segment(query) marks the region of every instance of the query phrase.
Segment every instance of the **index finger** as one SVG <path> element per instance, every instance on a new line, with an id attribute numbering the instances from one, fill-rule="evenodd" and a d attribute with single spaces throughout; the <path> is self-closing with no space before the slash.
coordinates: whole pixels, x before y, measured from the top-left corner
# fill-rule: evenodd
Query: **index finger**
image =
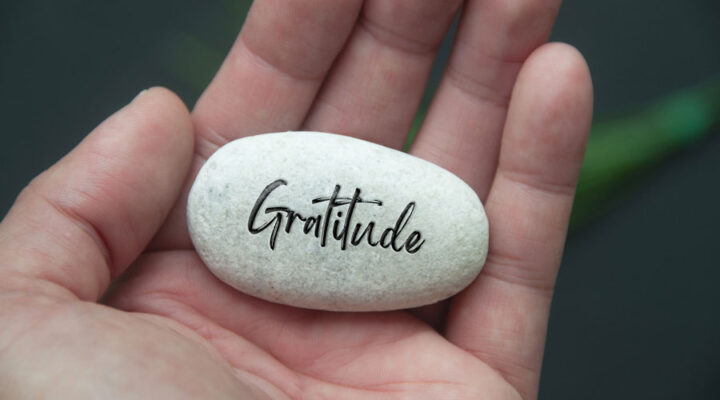
<path id="1" fill-rule="evenodd" d="M 343 46 L 352 29 L 362 4 L 361 0 L 344 1 L 328 0 L 258 0 L 253 4 L 242 31 L 217 74 L 199 100 L 193 112 L 198 138 L 198 153 L 206 159 L 217 147 L 237 138 L 260 133 L 294 130 L 299 127 L 312 103 L 325 75 Z"/>
<path id="2" fill-rule="evenodd" d="M 352 30 L 362 5 L 362 0 L 256 0 L 253 5 L 243 28 L 231 50 L 213 80 L 198 101 L 192 115 L 196 133 L 195 158 L 181 195 L 167 220 L 150 245 L 152 250 L 173 249 L 188 249 L 192 247 L 185 220 L 187 196 L 195 176 L 206 159 L 219 147 L 230 141 L 253 134 L 297 130 L 303 122 L 328 71 Z"/>

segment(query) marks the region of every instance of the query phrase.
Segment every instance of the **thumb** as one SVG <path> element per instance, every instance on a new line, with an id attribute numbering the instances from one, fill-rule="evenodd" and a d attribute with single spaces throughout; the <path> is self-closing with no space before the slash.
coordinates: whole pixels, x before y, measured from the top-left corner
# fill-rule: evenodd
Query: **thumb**
<path id="1" fill-rule="evenodd" d="M 156 88 L 141 93 L 135 100 L 102 123 L 70 153 L 31 182 L 21 193 L 0 226 L 0 286 L 19 284 L 25 289 L 36 283 L 52 283 L 41 287 L 60 289 L 83 300 L 96 300 L 106 289 L 111 279 L 121 273 L 141 252 L 165 218 L 178 194 L 190 164 L 193 145 L 192 124 L 186 107 L 178 97 L 166 89 Z"/>

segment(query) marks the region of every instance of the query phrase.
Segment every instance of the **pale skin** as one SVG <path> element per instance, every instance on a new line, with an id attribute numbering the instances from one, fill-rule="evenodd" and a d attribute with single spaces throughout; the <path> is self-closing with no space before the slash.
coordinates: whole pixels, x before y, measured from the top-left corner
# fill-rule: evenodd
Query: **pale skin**
<path id="1" fill-rule="evenodd" d="M 486 205 L 492 237 L 486 267 L 472 285 L 448 302 L 416 310 L 375 313 L 336 313 L 306 310 L 268 303 L 236 292 L 213 277 L 194 252 L 185 227 L 184 212 L 186 193 L 199 167 L 214 150 L 229 140 L 259 133 L 300 129 L 336 132 L 400 149 L 411 124 L 436 50 L 462 2 L 413 0 L 257 0 L 227 59 L 190 114 L 174 94 L 160 87 L 148 90 L 101 124 L 74 150 L 27 186 L 0 226 L 0 398 L 117 399 L 527 399 L 536 398 L 550 303 L 592 112 L 592 88 L 588 69 L 580 53 L 566 44 L 545 44 L 559 7 L 559 0 L 470 0 L 465 3 L 457 40 L 446 72 L 410 153 L 453 171 L 472 186 Z"/>

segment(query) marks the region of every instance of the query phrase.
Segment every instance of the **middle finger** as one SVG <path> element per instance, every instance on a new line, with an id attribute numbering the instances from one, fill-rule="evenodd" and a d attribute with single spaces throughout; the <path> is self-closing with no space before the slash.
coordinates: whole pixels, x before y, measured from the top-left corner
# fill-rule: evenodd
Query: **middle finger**
<path id="1" fill-rule="evenodd" d="M 304 129 L 340 133 L 375 142 L 393 148 L 400 148 L 404 143 L 421 99 L 438 48 L 461 4 L 461 0 L 436 1 L 416 0 L 367 0 L 358 22 L 346 46 L 331 71 L 304 124 Z"/>

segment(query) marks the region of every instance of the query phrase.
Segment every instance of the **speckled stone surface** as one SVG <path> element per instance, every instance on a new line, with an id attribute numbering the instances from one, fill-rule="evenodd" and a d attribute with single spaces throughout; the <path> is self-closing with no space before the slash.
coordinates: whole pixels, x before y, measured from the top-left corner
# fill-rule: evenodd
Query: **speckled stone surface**
<path id="1" fill-rule="evenodd" d="M 219 149 L 202 167 L 190 192 L 187 213 L 189 230 L 196 249 L 211 271 L 223 281 L 243 292 L 270 301 L 305 308 L 341 311 L 375 311 L 415 307 L 440 301 L 460 291 L 474 280 L 485 262 L 488 243 L 488 223 L 482 204 L 472 189 L 455 175 L 435 165 L 407 154 L 368 142 L 339 135 L 310 132 L 288 132 L 253 136 L 231 142 Z"/>

